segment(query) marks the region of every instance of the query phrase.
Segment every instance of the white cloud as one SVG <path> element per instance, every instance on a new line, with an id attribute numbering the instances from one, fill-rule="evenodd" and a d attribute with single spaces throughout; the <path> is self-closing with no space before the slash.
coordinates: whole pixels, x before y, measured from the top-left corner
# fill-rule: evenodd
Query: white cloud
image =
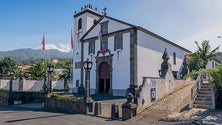
<path id="1" fill-rule="evenodd" d="M 45 46 L 46 50 L 55 49 L 56 49 L 62 52 L 70 52 L 71 50 L 70 44 L 66 43 L 68 44 L 59 43 L 58 45 L 52 44 L 46 44 Z M 37 49 L 41 49 L 42 47 L 43 46 L 38 46 Z"/>

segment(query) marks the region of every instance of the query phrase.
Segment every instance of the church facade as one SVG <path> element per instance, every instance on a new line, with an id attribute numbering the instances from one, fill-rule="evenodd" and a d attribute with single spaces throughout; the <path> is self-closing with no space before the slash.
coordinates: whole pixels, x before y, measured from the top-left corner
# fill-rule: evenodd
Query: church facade
<path id="1" fill-rule="evenodd" d="M 165 50 L 169 56 L 169 62 L 171 65 L 175 78 L 180 78 L 180 73 L 183 67 L 183 63 L 184 57 L 187 53 L 190 53 L 190 51 L 158 35 L 142 27 L 133 25 L 123 21 L 107 16 L 105 9 L 103 13 L 99 13 L 95 7 L 94 9 L 91 5 L 87 5 L 78 12 L 75 12 L 74 17 L 74 32 L 75 34 L 74 39 L 75 43 L 74 47 L 73 68 L 73 88 L 77 91 L 78 87 L 83 86 L 84 88 L 85 80 L 85 72 L 82 65 L 84 61 L 88 59 L 93 62 L 93 65 L 90 74 L 90 94 L 107 94 L 115 96 L 124 96 L 127 88 L 132 87 L 137 87 L 142 84 L 143 77 L 160 77 L 161 64 L 163 61 L 162 57 Z"/>

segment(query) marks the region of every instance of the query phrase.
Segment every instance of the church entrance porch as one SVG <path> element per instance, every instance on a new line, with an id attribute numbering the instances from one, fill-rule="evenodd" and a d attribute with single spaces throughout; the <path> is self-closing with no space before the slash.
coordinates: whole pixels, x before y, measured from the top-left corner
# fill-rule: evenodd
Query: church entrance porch
<path id="1" fill-rule="evenodd" d="M 110 82 L 110 67 L 108 63 L 107 62 L 103 62 L 100 67 L 99 70 L 99 89 L 98 94 L 105 93 L 109 93 L 111 87 L 109 86 L 111 85 Z"/>
<path id="2" fill-rule="evenodd" d="M 108 55 L 104 56 L 104 55 L 99 57 L 100 54 L 101 56 L 100 52 L 98 52 L 96 58 L 95 56 L 96 60 L 96 94 L 102 94 L 113 95 L 112 80 L 112 62 L 113 54 L 110 53 L 110 51 L 106 52 L 109 53 Z"/>

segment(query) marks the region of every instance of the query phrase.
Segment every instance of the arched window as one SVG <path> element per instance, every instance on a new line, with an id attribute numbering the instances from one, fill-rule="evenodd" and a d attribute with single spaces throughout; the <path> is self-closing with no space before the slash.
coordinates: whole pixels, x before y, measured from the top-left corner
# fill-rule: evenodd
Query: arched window
<path id="1" fill-rule="evenodd" d="M 176 54 L 177 53 L 173 52 L 173 64 L 176 65 Z"/>
<path id="2" fill-rule="evenodd" d="M 78 21 L 78 30 L 81 29 L 82 29 L 82 19 L 81 17 Z"/>

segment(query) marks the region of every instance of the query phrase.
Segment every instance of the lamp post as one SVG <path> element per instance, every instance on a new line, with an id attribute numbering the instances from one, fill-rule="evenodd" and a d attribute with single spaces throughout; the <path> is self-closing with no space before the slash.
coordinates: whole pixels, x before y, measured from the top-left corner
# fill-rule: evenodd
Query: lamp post
<path id="1" fill-rule="evenodd" d="M 47 65 L 48 79 L 47 92 L 47 94 L 50 94 L 52 91 L 52 85 L 51 74 L 54 70 L 54 66 L 50 64 L 48 65 Z"/>
<path id="2" fill-rule="evenodd" d="M 86 106 L 86 114 L 88 114 L 89 108 L 89 104 L 93 103 L 92 102 L 92 100 L 90 96 L 90 71 L 92 68 L 92 62 L 87 59 L 88 60 L 84 62 L 85 76 L 85 101 L 87 105 Z"/>

